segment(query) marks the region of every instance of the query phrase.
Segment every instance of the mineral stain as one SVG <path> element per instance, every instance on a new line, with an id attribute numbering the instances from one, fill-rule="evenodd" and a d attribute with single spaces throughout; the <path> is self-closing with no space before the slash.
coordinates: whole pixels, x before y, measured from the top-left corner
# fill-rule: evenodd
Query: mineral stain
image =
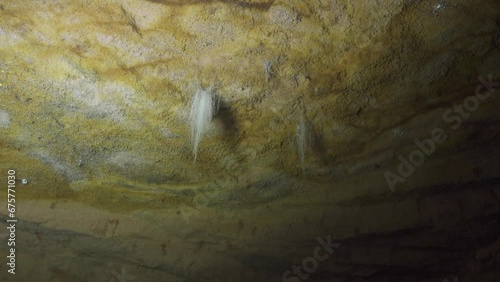
<path id="1" fill-rule="evenodd" d="M 239 5 L 245 7 L 266 10 L 271 7 L 275 0 L 146 0 L 155 3 L 159 3 L 164 5 L 175 6 L 193 5 L 207 3 L 211 3 L 218 2 Z"/>

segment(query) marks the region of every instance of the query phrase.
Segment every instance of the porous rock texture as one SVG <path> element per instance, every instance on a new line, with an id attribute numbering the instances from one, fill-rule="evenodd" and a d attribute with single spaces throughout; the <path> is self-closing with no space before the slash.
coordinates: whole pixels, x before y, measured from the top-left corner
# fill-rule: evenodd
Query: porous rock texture
<path id="1" fill-rule="evenodd" d="M 17 261 L 16 276 L 7 273 L 5 240 L 9 235 L 4 227 L 0 233 L 2 254 L 0 281 L 302 281 L 453 281 L 498 281 L 500 193 L 499 99 L 492 82 L 500 79 L 500 2 L 496 0 L 473 1 L 403 0 L 369 1 L 330 0 L 194 1 L 166 0 L 0 0 L 0 165 L 2 220 L 7 220 L 7 170 L 16 170 Z M 197 159 L 194 163 L 187 118 L 192 97 L 198 89 L 212 88 L 220 100 L 218 111 L 199 146 Z M 431 138 L 433 130 L 442 128 L 447 138 L 421 161 L 415 141 Z M 310 262 L 319 238 L 329 238 L 341 245 L 323 262 Z M 306 120 L 308 144 L 302 165 L 297 143 L 297 126 Z M 397 170 L 410 156 L 418 165 Z M 293 264 L 302 266 L 302 277 L 294 272 Z"/>

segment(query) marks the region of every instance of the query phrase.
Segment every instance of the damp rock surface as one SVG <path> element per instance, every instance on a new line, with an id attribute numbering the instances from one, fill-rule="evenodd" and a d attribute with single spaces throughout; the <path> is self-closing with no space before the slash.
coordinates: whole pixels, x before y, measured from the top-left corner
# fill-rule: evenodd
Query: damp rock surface
<path id="1" fill-rule="evenodd" d="M 498 100 L 491 83 L 500 79 L 500 68 L 498 1 L 444 1 L 250 0 L 233 1 L 117 0 L 27 1 L 0 2 L 0 179 L 6 179 L 8 169 L 14 169 L 19 180 L 30 179 L 26 185 L 19 185 L 16 192 L 20 226 L 19 281 L 129 281 L 133 275 L 137 281 L 279 281 L 285 271 L 313 254 L 317 238 L 331 236 L 342 245 L 338 252 L 311 274 L 313 279 L 440 281 L 466 267 L 463 281 L 487 281 L 496 274 L 490 268 L 475 264 L 476 252 L 484 262 L 499 252 L 492 239 L 498 232 L 499 195 Z M 200 89 L 212 89 L 218 100 L 217 110 L 194 155 L 189 128 L 189 112 L 193 95 Z M 420 152 L 415 140 L 432 139 L 435 129 L 442 129 L 447 138 L 430 152 Z M 402 160 L 418 162 L 403 178 L 398 170 Z M 425 268 L 430 277 L 421 277 L 414 269 Z M 7 189 L 0 190 L 0 202 L 6 203 Z M 480 235 L 466 231 L 484 228 Z M 461 251 L 440 253 L 437 248 Z M 2 267 L 0 277 L 3 282 L 7 271 Z M 7 219 L 6 210 L 0 210 L 0 218 Z M 430 260 L 441 268 L 426 266 Z M 474 242 L 483 242 L 480 250 Z"/>

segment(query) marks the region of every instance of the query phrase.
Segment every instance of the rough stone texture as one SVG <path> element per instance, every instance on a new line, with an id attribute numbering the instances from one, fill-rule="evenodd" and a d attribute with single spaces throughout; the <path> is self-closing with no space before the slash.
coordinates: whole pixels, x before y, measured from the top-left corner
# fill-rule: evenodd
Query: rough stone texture
<path id="1" fill-rule="evenodd" d="M 459 276 L 459 281 L 498 281 L 500 192 L 499 89 L 458 119 L 446 111 L 471 100 L 481 82 L 477 79 L 500 80 L 500 2 L 392 0 L 230 1 L 61 0 L 31 1 L 0 1 L 0 178 L 3 184 L 0 200 L 5 207 L 7 169 L 15 169 L 18 180 L 28 178 L 28 185 L 17 184 L 17 276 L 7 275 L 4 252 L 8 234 L 2 230 L 0 278 L 7 281 L 125 281 L 133 275 L 136 281 L 280 281 L 283 272 L 313 255 L 317 237 L 332 236 L 341 246 L 307 278 L 311 281 L 441 281 Z M 189 101 L 198 88 L 213 87 L 220 100 L 219 110 L 201 143 L 194 163 L 188 126 Z M 403 182 L 390 189 L 383 174 L 387 171 L 397 172 L 400 155 L 407 159 L 416 149 L 414 139 L 430 138 L 434 129 L 443 128 L 448 138 Z M 297 127 L 305 119 L 312 145 L 306 148 L 303 170 L 296 142 Z M 7 219 L 7 211 L 2 207 L 0 218 Z M 484 86 L 479 94 L 489 94 Z"/>

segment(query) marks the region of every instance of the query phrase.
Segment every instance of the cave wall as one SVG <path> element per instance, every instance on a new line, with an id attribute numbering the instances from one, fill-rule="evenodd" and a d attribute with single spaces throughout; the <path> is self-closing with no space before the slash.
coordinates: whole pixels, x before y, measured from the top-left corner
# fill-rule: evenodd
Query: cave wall
<path id="1" fill-rule="evenodd" d="M 18 272 L 13 279 L 2 262 L 0 277 L 9 281 L 120 281 L 135 276 L 136 281 L 280 281 L 284 272 L 311 255 L 321 238 L 332 237 L 340 246 L 303 279 L 314 281 L 437 281 L 458 277 L 463 281 L 491 281 L 498 273 L 498 214 L 500 209 L 498 84 L 500 51 L 499 1 L 345 1 L 175 1 L 109 0 L 65 1 L 0 1 L 0 167 L 2 183 L 7 183 L 7 170 L 16 170 L 17 237 Z M 219 109 L 200 145 L 194 162 L 188 120 L 191 99 L 197 89 L 210 89 L 220 100 Z M 302 123 L 308 131 L 303 161 L 297 148 L 297 129 Z M 435 145 L 428 153 L 416 145 L 428 139 Z M 1 188 L 0 201 L 6 203 L 8 190 Z M 8 219 L 7 209 L 1 209 L 1 219 Z M 9 234 L 3 231 L 1 250 Z"/>

